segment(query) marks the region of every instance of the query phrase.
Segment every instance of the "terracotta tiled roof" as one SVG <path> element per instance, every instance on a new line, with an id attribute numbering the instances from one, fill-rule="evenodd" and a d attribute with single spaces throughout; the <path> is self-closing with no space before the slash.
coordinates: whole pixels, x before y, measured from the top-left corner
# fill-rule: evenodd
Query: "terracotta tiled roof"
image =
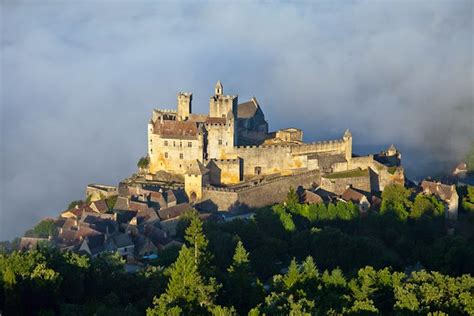
<path id="1" fill-rule="evenodd" d="M 305 189 L 302 195 L 302 201 L 303 203 L 314 204 L 323 202 L 323 198 L 317 194 L 313 192 Z"/>
<path id="2" fill-rule="evenodd" d="M 225 124 L 226 122 L 226 118 L 214 117 L 207 117 L 205 123 L 214 124 Z"/>
<path id="3" fill-rule="evenodd" d="M 349 187 L 349 188 L 346 189 L 341 196 L 342 199 L 346 201 L 350 201 L 359 203 L 365 196 L 365 195 Z"/>
<path id="4" fill-rule="evenodd" d="M 197 135 L 198 131 L 196 122 L 188 121 L 183 121 L 165 120 L 162 122 L 159 120 L 157 120 L 154 127 L 154 133 L 166 137 L 189 136 L 194 137 Z"/>

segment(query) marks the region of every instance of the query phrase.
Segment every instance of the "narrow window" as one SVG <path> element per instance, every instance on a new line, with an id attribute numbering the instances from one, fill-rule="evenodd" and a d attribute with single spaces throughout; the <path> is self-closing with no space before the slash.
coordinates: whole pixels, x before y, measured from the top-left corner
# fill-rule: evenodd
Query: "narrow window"
<path id="1" fill-rule="evenodd" d="M 180 153 L 179 157 L 181 158 L 179 159 L 183 159 L 184 155 L 183 157 L 183 153 Z"/>
<path id="2" fill-rule="evenodd" d="M 192 147 L 192 142 L 188 142 L 188 147 Z"/>
<path id="3" fill-rule="evenodd" d="M 164 142 L 164 146 L 168 146 L 168 141 L 166 139 Z"/>
<path id="4" fill-rule="evenodd" d="M 222 145 L 222 140 L 220 138 L 218 141 L 219 146 L 220 145 Z"/>
<path id="5" fill-rule="evenodd" d="M 165 152 L 165 158 L 168 158 L 168 154 L 169 153 Z"/>

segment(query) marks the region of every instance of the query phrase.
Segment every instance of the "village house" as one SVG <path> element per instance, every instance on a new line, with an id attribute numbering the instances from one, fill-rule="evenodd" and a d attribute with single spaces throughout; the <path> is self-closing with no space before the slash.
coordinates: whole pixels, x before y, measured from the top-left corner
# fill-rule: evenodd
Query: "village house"
<path id="1" fill-rule="evenodd" d="M 443 184 L 439 182 L 428 180 L 423 180 L 420 186 L 423 194 L 429 194 L 434 195 L 444 202 L 446 209 L 446 217 L 449 219 L 455 220 L 457 219 L 459 203 L 459 196 L 456 190 L 456 186 L 454 185 Z"/>

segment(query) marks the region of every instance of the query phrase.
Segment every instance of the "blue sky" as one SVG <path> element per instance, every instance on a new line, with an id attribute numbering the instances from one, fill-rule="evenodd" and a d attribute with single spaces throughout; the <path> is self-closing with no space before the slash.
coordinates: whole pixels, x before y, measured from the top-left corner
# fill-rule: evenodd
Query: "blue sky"
<path id="1" fill-rule="evenodd" d="M 284 3 L 157 2 L 90 1 L 86 2 L 38 1 L 1 1 L 1 168 L 0 240 L 16 236 L 45 216 L 56 216 L 71 200 L 83 198 L 86 184 L 96 182 L 115 184 L 134 171 L 137 159 L 146 153 L 146 123 L 153 107 L 175 107 L 177 91 L 189 91 L 194 93 L 193 108 L 196 112 L 207 112 L 209 97 L 218 78 L 223 82 L 225 92 L 238 95 L 243 102 L 255 95 L 264 109 L 272 130 L 290 126 L 304 128 L 305 140 L 320 140 L 340 137 L 347 127 L 353 132 L 356 149 L 374 145 L 384 146 L 394 143 L 401 148 L 409 173 L 417 177 L 433 171 L 433 166 L 454 163 L 462 156 L 473 136 L 473 3 L 469 1 L 360 1 Z"/>

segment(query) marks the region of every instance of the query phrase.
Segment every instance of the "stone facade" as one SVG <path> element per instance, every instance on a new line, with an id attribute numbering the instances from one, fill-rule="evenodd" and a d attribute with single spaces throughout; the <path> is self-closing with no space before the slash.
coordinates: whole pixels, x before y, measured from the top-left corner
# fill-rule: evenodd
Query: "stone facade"
<path id="1" fill-rule="evenodd" d="M 312 171 L 323 174 L 327 174 L 361 168 L 370 170 L 373 179 L 369 179 L 369 187 L 363 186 L 364 190 L 379 189 L 395 180 L 403 179 L 403 169 L 397 165 L 393 169 L 375 160 L 373 156 L 353 157 L 352 150 L 352 134 L 347 130 L 340 139 L 319 142 L 303 143 L 303 131 L 295 128 L 289 128 L 270 133 L 261 107 L 255 98 L 239 104 L 237 95 L 225 95 L 222 84 L 218 82 L 215 87 L 214 95 L 210 99 L 208 115 L 192 113 L 192 93 L 178 93 L 177 110 L 154 110 L 148 125 L 148 154 L 150 162 L 147 179 L 158 179 L 163 172 L 184 176 L 186 192 L 193 193 L 193 201 L 211 197 L 210 189 L 198 189 L 199 186 L 227 187 L 261 177 L 284 177 L 286 183 L 292 182 L 289 177 Z M 190 170 L 197 161 L 207 172 L 202 175 L 190 174 Z M 400 154 L 392 145 L 382 158 Z M 242 202 L 245 198 L 243 193 L 238 193 L 238 200 Z M 217 192 L 213 198 L 219 199 Z"/>

